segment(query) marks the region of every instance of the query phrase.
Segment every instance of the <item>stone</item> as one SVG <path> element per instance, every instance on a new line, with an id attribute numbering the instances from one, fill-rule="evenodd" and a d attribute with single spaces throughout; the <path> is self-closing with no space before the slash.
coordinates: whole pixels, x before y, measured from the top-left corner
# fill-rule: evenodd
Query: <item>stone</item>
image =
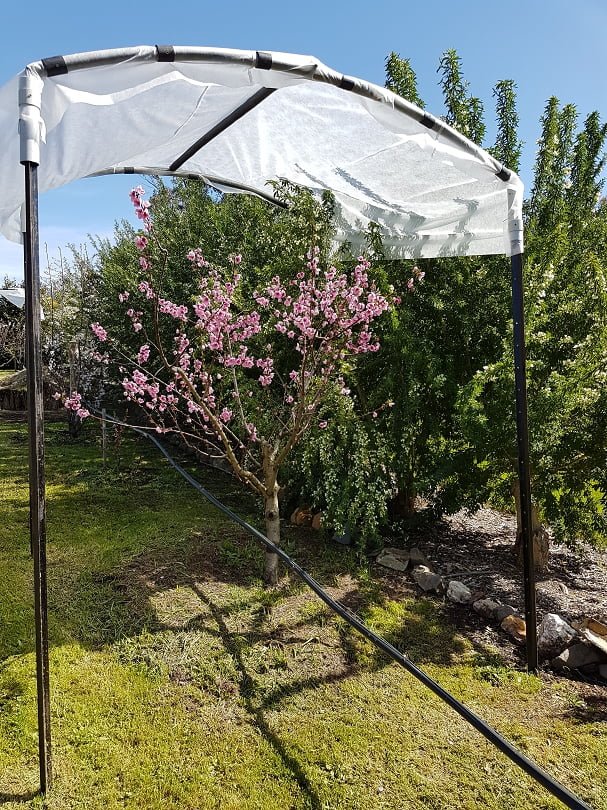
<path id="1" fill-rule="evenodd" d="M 413 578 L 420 588 L 425 592 L 432 591 L 442 591 L 444 588 L 443 578 L 433 572 L 426 566 L 422 565 L 417 565 L 413 570 L 412 574 Z"/>
<path id="2" fill-rule="evenodd" d="M 336 532 L 333 536 L 333 540 L 341 545 L 348 546 L 352 544 L 352 536 L 351 531 L 349 526 L 346 526 L 344 531 L 341 533 Z"/>
<path id="3" fill-rule="evenodd" d="M 515 614 L 516 610 L 513 606 L 505 604 L 499 604 L 497 608 L 494 611 L 493 617 L 496 621 L 500 623 L 508 616 Z"/>
<path id="4" fill-rule="evenodd" d="M 557 657 L 552 660 L 551 664 L 553 668 L 560 671 L 565 668 L 572 670 L 578 669 L 583 670 L 593 669 L 605 661 L 605 656 L 601 655 L 600 651 L 585 643 L 576 643 L 566 649 Z"/>
<path id="5" fill-rule="evenodd" d="M 542 582 L 537 585 L 537 591 L 543 593 L 550 593 L 551 590 L 556 590 L 560 591 L 563 595 L 567 596 L 569 595 L 569 591 L 566 585 L 556 580 L 547 580 Z"/>
<path id="6" fill-rule="evenodd" d="M 447 594 L 448 599 L 456 603 L 465 604 L 469 602 L 472 594 L 469 588 L 461 582 L 456 580 L 451 580 L 448 585 Z"/>
<path id="7" fill-rule="evenodd" d="M 496 610 L 500 607 L 500 603 L 489 598 L 476 600 L 473 604 L 473 609 L 482 616 L 489 619 L 493 619 Z"/>
<path id="8" fill-rule="evenodd" d="M 312 523 L 311 525 L 313 529 L 317 531 L 321 529 L 323 524 L 322 513 L 319 512 L 314 515 L 312 519 Z"/>
<path id="9" fill-rule="evenodd" d="M 551 613 L 547 613 L 538 627 L 538 652 L 540 657 L 544 659 L 555 657 L 566 648 L 577 635 L 575 630 L 557 614 Z"/>
<path id="10" fill-rule="evenodd" d="M 392 547 L 387 547 L 377 556 L 376 561 L 379 564 L 390 569 L 403 572 L 406 571 L 409 565 L 409 553 L 405 550 Z"/>
<path id="11" fill-rule="evenodd" d="M 501 628 L 513 638 L 518 643 L 523 644 L 526 640 L 526 625 L 524 620 L 520 617 L 513 614 L 503 619 L 500 625 Z"/>
<path id="12" fill-rule="evenodd" d="M 582 636 L 598 649 L 607 654 L 607 626 L 601 622 L 591 618 L 585 618 L 577 627 Z"/>
<path id="13" fill-rule="evenodd" d="M 380 565 L 395 571 L 404 572 L 408 566 L 408 560 L 403 560 L 389 553 L 382 553 L 376 558 L 376 562 Z"/>
<path id="14" fill-rule="evenodd" d="M 307 507 L 300 507 L 295 510 L 291 516 L 291 523 L 297 526 L 302 527 L 310 527 L 312 523 L 313 516 L 311 510 Z"/>
<path id="15" fill-rule="evenodd" d="M 309 510 L 305 507 L 297 507 L 292 513 L 290 518 L 290 522 L 292 525 L 301 526 L 303 517 L 307 514 Z"/>
<path id="16" fill-rule="evenodd" d="M 409 551 L 409 555 L 410 563 L 412 567 L 419 566 L 423 566 L 427 567 L 430 571 L 434 571 L 432 564 L 428 559 L 418 547 L 412 547 Z"/>

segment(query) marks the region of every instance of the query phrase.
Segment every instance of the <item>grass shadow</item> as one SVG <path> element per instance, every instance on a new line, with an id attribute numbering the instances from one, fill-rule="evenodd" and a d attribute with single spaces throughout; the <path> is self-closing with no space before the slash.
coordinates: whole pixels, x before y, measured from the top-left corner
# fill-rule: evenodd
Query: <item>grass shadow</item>
<path id="1" fill-rule="evenodd" d="M 287 747 L 276 732 L 272 729 L 264 714 L 264 704 L 257 705 L 255 699 L 256 685 L 247 668 L 240 646 L 226 624 L 220 607 L 213 602 L 203 591 L 200 587 L 194 586 L 195 591 L 202 603 L 206 605 L 218 627 L 220 636 L 225 648 L 231 657 L 240 676 L 239 681 L 239 692 L 244 706 L 253 724 L 278 755 L 284 764 L 291 772 L 301 790 L 310 799 L 310 807 L 314 810 L 322 810 L 324 805 L 305 772 L 300 762 L 289 752 Z"/>
<path id="2" fill-rule="evenodd" d="M 32 801 L 42 794 L 38 791 L 31 791 L 27 792 L 14 794 L 12 793 L 6 793 L 0 792 L 0 805 L 7 804 L 25 804 Z"/>

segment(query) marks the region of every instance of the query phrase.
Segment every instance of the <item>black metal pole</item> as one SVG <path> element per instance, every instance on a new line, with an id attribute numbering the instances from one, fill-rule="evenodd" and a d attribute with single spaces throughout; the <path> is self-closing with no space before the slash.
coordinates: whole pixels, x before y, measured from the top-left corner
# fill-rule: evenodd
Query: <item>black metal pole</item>
<path id="1" fill-rule="evenodd" d="M 43 378 L 40 333 L 40 291 L 37 164 L 27 161 L 23 163 L 25 172 L 25 208 L 26 218 L 24 238 L 24 261 L 26 300 L 26 349 L 29 452 L 30 539 L 34 565 L 34 592 L 36 647 L 36 662 L 40 788 L 44 795 L 52 785 L 52 769 L 48 639 L 45 501 L 44 419 Z"/>
<path id="2" fill-rule="evenodd" d="M 515 386 L 516 392 L 516 415 L 518 450 L 518 473 L 520 489 L 520 501 L 524 580 L 527 670 L 531 672 L 536 671 L 538 667 L 535 569 L 532 529 L 530 472 L 526 376 L 526 360 L 522 253 L 511 256 Z"/>

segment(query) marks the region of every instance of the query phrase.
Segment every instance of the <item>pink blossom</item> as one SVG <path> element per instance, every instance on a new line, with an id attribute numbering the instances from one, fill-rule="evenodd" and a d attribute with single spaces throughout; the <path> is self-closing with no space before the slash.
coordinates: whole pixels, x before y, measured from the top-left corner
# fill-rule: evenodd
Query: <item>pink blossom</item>
<path id="1" fill-rule="evenodd" d="M 98 323 L 91 324 L 91 329 L 99 341 L 103 342 L 107 340 L 107 333 L 105 329 Z"/>
<path id="2" fill-rule="evenodd" d="M 195 265 L 200 268 L 207 267 L 209 266 L 209 262 L 205 259 L 200 248 L 195 249 L 191 250 L 186 254 L 186 258 Z"/>
<path id="3" fill-rule="evenodd" d="M 147 344 L 143 344 L 140 348 L 138 353 L 137 360 L 139 364 L 143 364 L 147 362 L 149 358 L 150 354 L 150 346 Z"/>
<path id="4" fill-rule="evenodd" d="M 144 250 L 147 246 L 148 245 L 148 241 L 147 237 L 139 235 L 135 238 L 135 243 L 136 247 L 140 250 Z"/>
<path id="5" fill-rule="evenodd" d="M 145 279 L 138 284 L 138 290 L 146 295 L 146 299 L 151 300 L 153 299 L 154 293 L 149 283 Z"/>
<path id="6" fill-rule="evenodd" d="M 91 415 L 88 410 L 82 406 L 81 399 L 81 395 L 77 392 L 72 392 L 64 401 L 64 406 L 65 408 L 74 412 L 81 420 L 86 418 Z"/>

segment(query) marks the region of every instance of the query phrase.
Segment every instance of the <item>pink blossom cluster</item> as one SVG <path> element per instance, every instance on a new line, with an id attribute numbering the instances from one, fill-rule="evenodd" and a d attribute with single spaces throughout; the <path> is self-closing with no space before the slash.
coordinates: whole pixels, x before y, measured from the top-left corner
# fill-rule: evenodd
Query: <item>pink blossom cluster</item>
<path id="1" fill-rule="evenodd" d="M 188 308 L 184 305 L 178 305 L 166 299 L 159 297 L 158 300 L 158 308 L 161 313 L 170 315 L 172 317 L 178 320 L 187 321 L 188 315 Z M 153 292 L 149 297 L 152 297 Z"/>
<path id="2" fill-rule="evenodd" d="M 150 355 L 150 348 L 149 344 L 145 344 L 140 347 L 137 357 L 137 362 L 141 365 L 145 364 L 148 360 Z"/>
<path id="3" fill-rule="evenodd" d="M 193 265 L 199 268 L 204 268 L 209 267 L 209 262 L 205 259 L 199 247 L 188 252 L 186 257 Z"/>
<path id="4" fill-rule="evenodd" d="M 62 400 L 65 408 L 76 413 L 79 418 L 83 420 L 90 416 L 90 412 L 85 408 L 83 406 L 81 400 L 81 395 L 77 392 L 73 392 Z M 62 394 L 55 394 L 54 396 L 57 400 L 62 398 Z"/>
<path id="5" fill-rule="evenodd" d="M 151 222 L 150 205 L 149 201 L 144 200 L 145 191 L 141 185 L 133 189 L 132 189 L 129 195 L 134 206 L 137 217 L 142 220 L 144 228 L 148 231 L 151 229 Z"/>
<path id="6" fill-rule="evenodd" d="M 358 354 L 377 351 L 380 345 L 374 338 L 370 328 L 371 323 L 390 307 L 390 303 L 369 280 L 367 271 L 371 265 L 364 257 L 360 256 L 351 278 L 345 273 L 340 273 L 333 267 L 323 272 L 319 266 L 319 253 L 317 248 L 307 254 L 307 273 L 300 271 L 287 287 L 277 275 L 263 292 L 253 294 L 260 309 L 270 310 L 275 320 L 274 329 L 297 343 L 295 349 L 302 354 L 321 349 L 325 355 L 325 369 L 334 365 L 334 361 L 344 359 L 347 353 Z"/>
<path id="7" fill-rule="evenodd" d="M 140 332 L 143 326 L 141 319 L 143 315 L 143 311 L 139 311 L 129 308 L 126 312 L 127 317 L 131 318 L 132 325 L 135 332 Z"/>
<path id="8" fill-rule="evenodd" d="M 98 323 L 91 324 L 91 329 L 97 339 L 101 342 L 105 342 L 107 339 L 107 331 Z"/>
<path id="9" fill-rule="evenodd" d="M 407 283 L 407 288 L 408 292 L 413 292 L 417 282 L 419 283 L 423 282 L 425 276 L 425 272 L 421 270 L 415 265 L 412 271 L 413 275 L 409 279 Z"/>

